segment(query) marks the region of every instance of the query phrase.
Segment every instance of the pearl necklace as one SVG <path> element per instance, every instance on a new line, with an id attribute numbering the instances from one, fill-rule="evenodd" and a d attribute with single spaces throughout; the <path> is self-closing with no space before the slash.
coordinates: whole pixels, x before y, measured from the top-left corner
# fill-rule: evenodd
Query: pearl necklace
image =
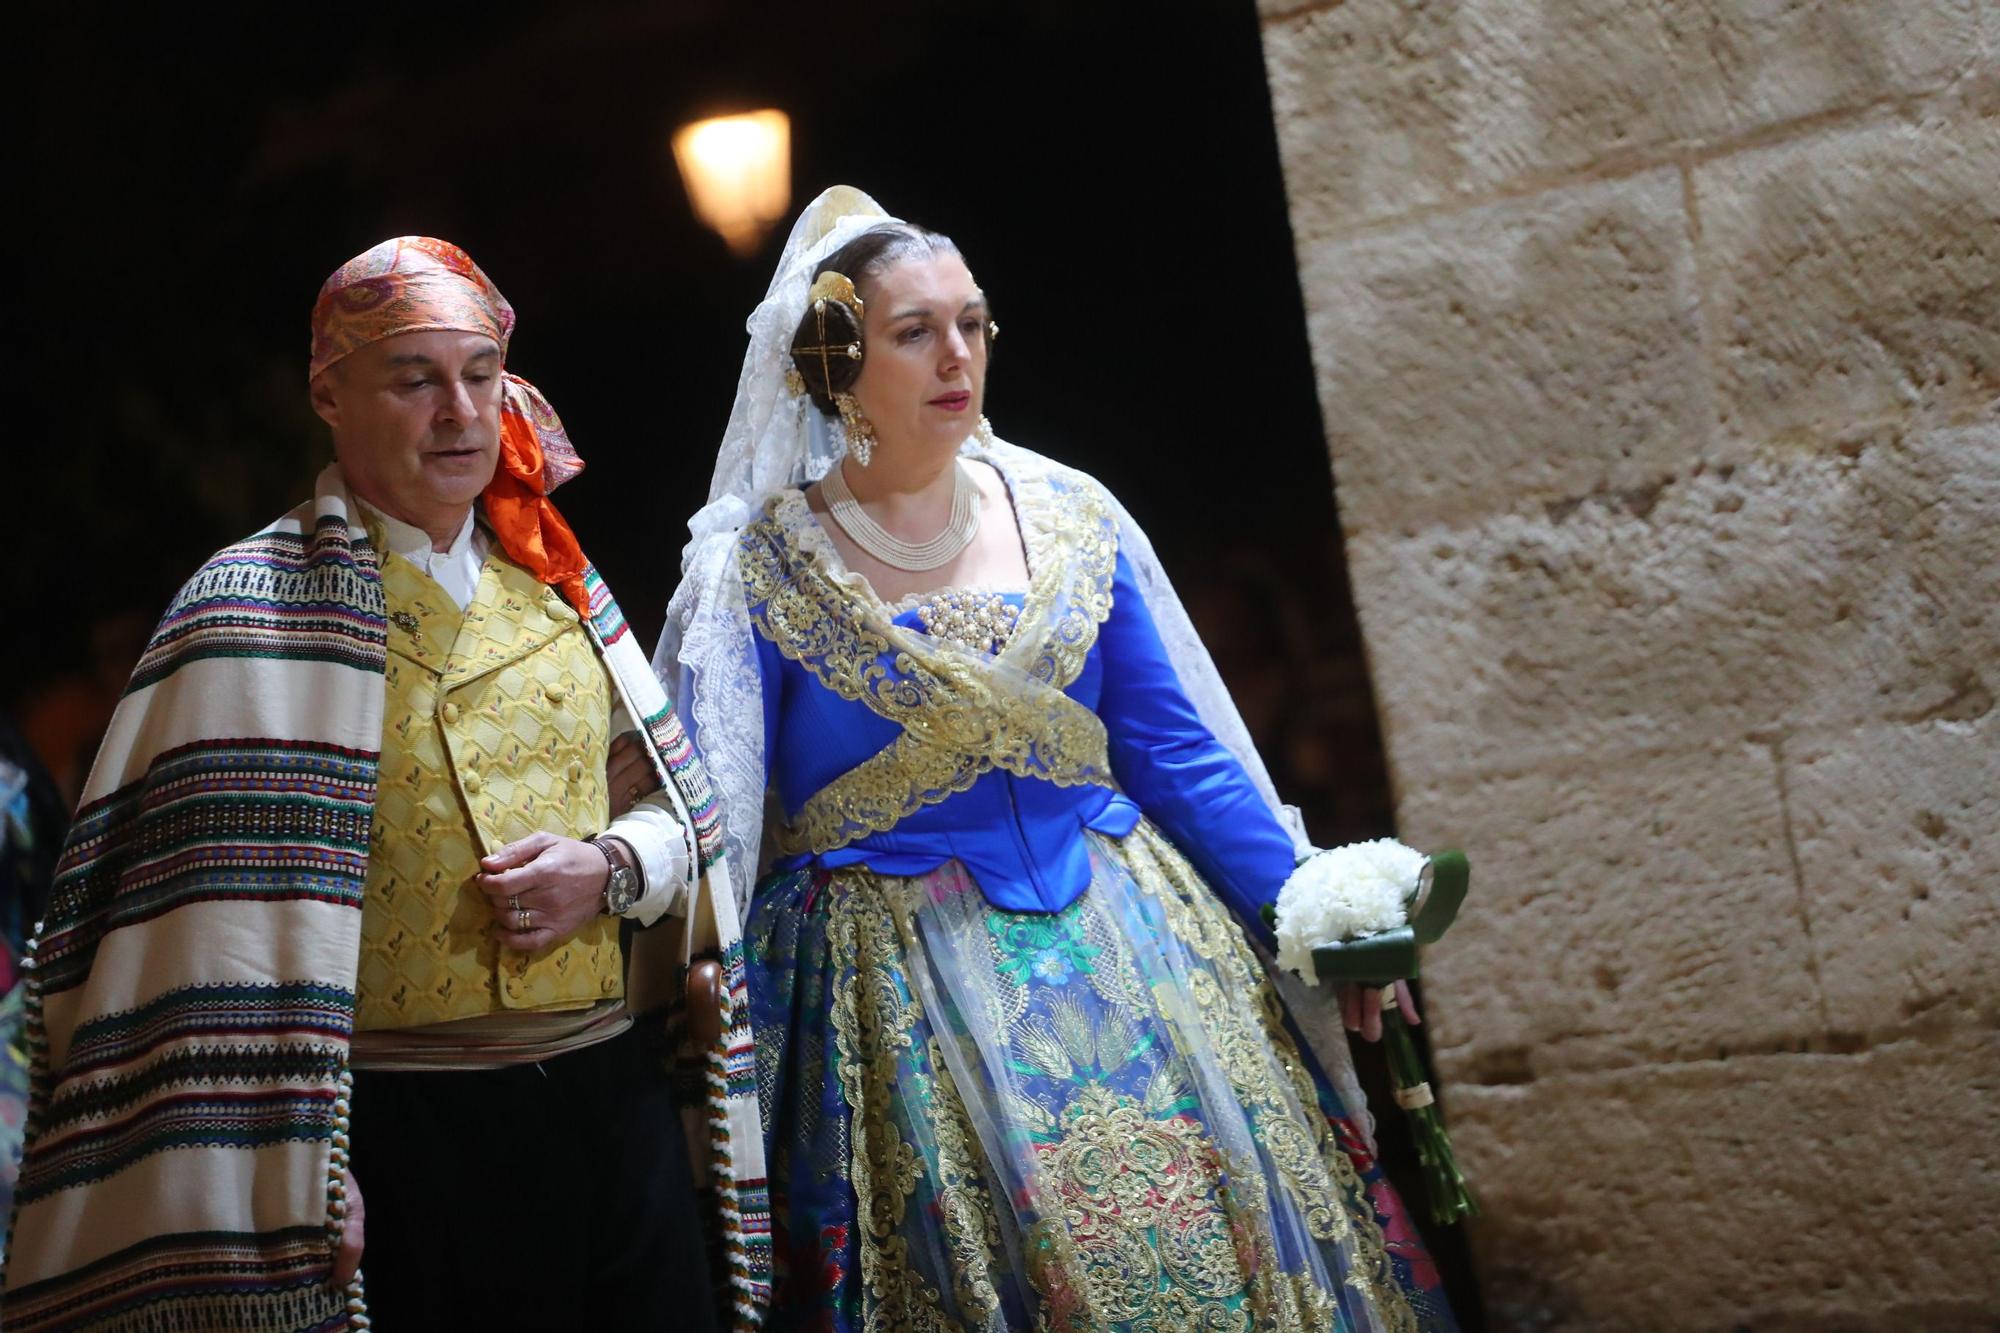
<path id="1" fill-rule="evenodd" d="M 934 537 L 920 544 L 906 542 L 889 533 L 867 514 L 845 481 L 842 468 L 837 462 L 821 481 L 821 489 L 832 518 L 858 547 L 886 566 L 910 573 L 928 572 L 948 564 L 969 546 L 978 529 L 982 497 L 963 463 L 955 461 L 951 515 L 945 527 Z"/>

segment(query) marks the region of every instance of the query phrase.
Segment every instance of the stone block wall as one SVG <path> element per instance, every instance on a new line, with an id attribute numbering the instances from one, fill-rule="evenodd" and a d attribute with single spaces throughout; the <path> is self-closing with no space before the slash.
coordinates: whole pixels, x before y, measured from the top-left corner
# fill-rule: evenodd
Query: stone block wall
<path id="1" fill-rule="evenodd" d="M 1262 0 L 1264 46 L 1339 508 L 1406 841 L 1467 847 L 1476 871 L 1467 917 L 1427 962 L 1433 1039 L 1456 1137 L 1489 1209 L 1473 1240 L 1493 1323 L 1502 1329 L 1992 1329 L 2000 1315 L 2000 363 L 2000 2 L 1987 0 Z"/>

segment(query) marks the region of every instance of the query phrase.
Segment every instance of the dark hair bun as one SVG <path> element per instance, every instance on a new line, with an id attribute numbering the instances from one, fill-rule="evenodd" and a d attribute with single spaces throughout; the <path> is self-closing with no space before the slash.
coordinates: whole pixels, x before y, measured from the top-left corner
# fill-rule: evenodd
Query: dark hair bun
<path id="1" fill-rule="evenodd" d="M 792 362 L 815 406 L 830 416 L 838 413 L 833 396 L 850 388 L 859 376 L 862 365 L 862 331 L 854 310 L 839 299 L 823 298 L 809 303 L 791 342 Z"/>

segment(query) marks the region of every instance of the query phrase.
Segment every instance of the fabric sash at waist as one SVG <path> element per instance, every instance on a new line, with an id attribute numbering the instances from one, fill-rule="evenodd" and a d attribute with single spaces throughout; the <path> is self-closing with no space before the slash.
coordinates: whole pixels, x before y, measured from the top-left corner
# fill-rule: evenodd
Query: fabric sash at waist
<path id="1" fill-rule="evenodd" d="M 871 834 L 884 833 L 912 814 L 967 790 L 984 774 L 996 770 L 1066 786 L 1113 787 L 1104 726 L 1096 714 L 1060 690 L 1031 678 L 1004 680 L 969 663 L 951 663 L 950 703 L 895 717 L 904 729 L 890 744 L 814 793 L 776 837 L 780 854 L 828 853 Z"/>
<path id="2" fill-rule="evenodd" d="M 498 1068 L 548 1059 L 615 1037 L 631 1026 L 633 1018 L 622 997 L 575 1010 L 547 1013 L 498 1013 L 411 1028 L 356 1031 L 351 1050 L 350 1067 L 365 1071 L 470 1070 Z"/>

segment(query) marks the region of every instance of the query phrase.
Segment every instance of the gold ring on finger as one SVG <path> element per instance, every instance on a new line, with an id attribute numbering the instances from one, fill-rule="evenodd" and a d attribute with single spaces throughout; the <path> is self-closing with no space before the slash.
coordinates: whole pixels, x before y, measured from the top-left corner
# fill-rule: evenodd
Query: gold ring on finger
<path id="1" fill-rule="evenodd" d="M 510 898 L 510 908 L 518 913 L 523 909 L 518 895 L 512 895 Z"/>
<path id="2" fill-rule="evenodd" d="M 530 910 L 522 909 L 516 911 L 517 931 L 526 932 L 531 929 L 531 918 L 532 914 Z"/>

